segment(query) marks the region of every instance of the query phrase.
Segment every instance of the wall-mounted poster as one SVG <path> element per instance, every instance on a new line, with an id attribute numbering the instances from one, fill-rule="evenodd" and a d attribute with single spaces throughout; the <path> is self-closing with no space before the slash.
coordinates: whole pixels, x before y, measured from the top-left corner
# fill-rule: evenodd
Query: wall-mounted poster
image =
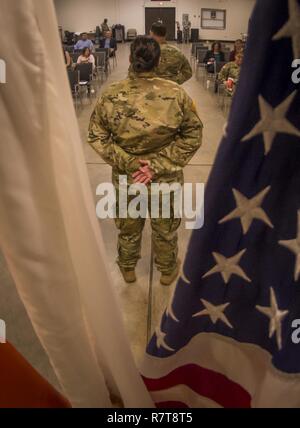
<path id="1" fill-rule="evenodd" d="M 201 9 L 201 28 L 204 29 L 214 29 L 225 30 L 226 28 L 226 10 L 216 9 Z"/>

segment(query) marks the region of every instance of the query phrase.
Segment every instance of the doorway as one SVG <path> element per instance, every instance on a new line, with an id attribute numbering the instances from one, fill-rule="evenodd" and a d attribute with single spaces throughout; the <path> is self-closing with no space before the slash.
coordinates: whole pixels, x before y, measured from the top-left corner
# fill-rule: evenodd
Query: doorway
<path id="1" fill-rule="evenodd" d="M 167 40 L 171 41 L 175 40 L 176 16 L 176 8 L 145 8 L 145 24 L 146 34 L 148 35 L 150 31 L 151 27 L 154 22 L 162 21 L 162 23 L 166 26 L 167 30 Z"/>

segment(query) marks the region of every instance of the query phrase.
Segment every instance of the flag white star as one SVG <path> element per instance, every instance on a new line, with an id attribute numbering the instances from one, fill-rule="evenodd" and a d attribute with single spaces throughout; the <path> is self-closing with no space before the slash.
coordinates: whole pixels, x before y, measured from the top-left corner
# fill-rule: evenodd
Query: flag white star
<path id="1" fill-rule="evenodd" d="M 168 346 L 165 341 L 165 337 L 168 336 L 158 328 L 157 328 L 155 333 L 157 338 L 156 343 L 157 348 L 160 349 L 161 347 L 165 349 L 166 350 L 173 352 L 174 350 L 174 349 Z"/>
<path id="2" fill-rule="evenodd" d="M 225 257 L 221 254 L 217 253 L 213 253 L 213 256 L 218 264 L 208 272 L 202 277 L 203 279 L 216 273 L 221 273 L 225 284 L 228 284 L 232 275 L 236 275 L 240 277 L 249 282 L 251 282 L 251 280 L 240 267 L 238 264 L 245 253 L 247 249 L 245 249 L 229 259 Z"/>
<path id="3" fill-rule="evenodd" d="M 182 264 L 180 270 L 179 276 L 186 284 L 190 285 L 191 283 L 187 278 L 184 272 L 184 264 Z"/>
<path id="4" fill-rule="evenodd" d="M 171 301 L 166 311 L 167 316 L 171 317 L 173 320 L 174 321 L 179 323 L 179 321 L 174 312 L 173 308 L 172 301 Z"/>
<path id="5" fill-rule="evenodd" d="M 175 293 L 176 288 L 175 287 L 171 300 L 170 298 L 170 302 L 166 310 L 166 315 L 172 318 L 174 322 L 179 322 L 179 321 L 175 314 L 173 309 L 173 305 Z"/>
<path id="6" fill-rule="evenodd" d="M 260 220 L 272 228 L 274 227 L 271 222 L 269 218 L 265 212 L 261 207 L 264 199 L 269 192 L 272 186 L 268 186 L 254 197 L 250 200 L 237 190 L 233 189 L 234 198 L 236 199 L 237 208 L 230 213 L 218 222 L 222 224 L 231 220 L 236 219 L 240 217 L 244 236 L 248 232 L 251 226 L 254 219 Z"/>
<path id="7" fill-rule="evenodd" d="M 227 303 L 217 306 L 216 306 L 209 302 L 204 299 L 200 299 L 205 309 L 193 315 L 193 317 L 209 316 L 213 324 L 216 324 L 218 320 L 220 320 L 230 328 L 233 328 L 232 324 L 229 321 L 224 312 L 226 309 L 230 304 L 231 303 Z"/>
<path id="8" fill-rule="evenodd" d="M 269 331 L 269 338 L 271 339 L 276 332 L 276 337 L 277 345 L 280 351 L 282 348 L 282 322 L 289 312 L 288 310 L 279 310 L 277 302 L 275 293 L 273 287 L 270 290 L 270 301 L 271 307 L 264 307 L 257 305 L 256 308 L 258 311 L 270 318 Z"/>
<path id="9" fill-rule="evenodd" d="M 291 37 L 293 45 L 294 59 L 300 58 L 300 6 L 297 0 L 289 0 L 289 19 L 287 23 L 274 35 L 273 40 L 277 41 L 283 38 L 287 38 Z"/>
<path id="10" fill-rule="evenodd" d="M 289 240 L 283 240 L 279 241 L 279 244 L 287 248 L 296 255 L 295 273 L 294 276 L 295 281 L 298 281 L 300 277 L 300 209 L 298 212 L 298 222 L 297 235 L 295 239 Z"/>
<path id="11" fill-rule="evenodd" d="M 265 150 L 265 155 L 267 155 L 270 151 L 277 133 L 293 135 L 300 137 L 300 130 L 295 127 L 286 117 L 289 109 L 298 91 L 295 91 L 287 97 L 281 104 L 274 108 L 260 95 L 259 98 L 259 103 L 261 119 L 250 132 L 241 141 L 247 141 L 260 134 L 263 134 Z"/>

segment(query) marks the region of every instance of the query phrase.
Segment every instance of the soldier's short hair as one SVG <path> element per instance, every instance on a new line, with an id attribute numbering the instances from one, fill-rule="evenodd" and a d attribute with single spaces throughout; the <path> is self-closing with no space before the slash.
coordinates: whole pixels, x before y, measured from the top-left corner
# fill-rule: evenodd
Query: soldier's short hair
<path id="1" fill-rule="evenodd" d="M 133 42 L 131 46 L 131 51 L 130 60 L 133 68 L 136 73 L 151 71 L 158 66 L 160 58 L 161 52 L 160 46 L 157 41 L 150 37 L 142 36 L 138 36 Z"/>
<path id="2" fill-rule="evenodd" d="M 159 22 L 155 22 L 157 23 L 153 23 L 151 28 L 151 32 L 155 35 L 159 37 L 166 37 L 167 33 L 167 29 L 166 26 L 165 26 Z"/>

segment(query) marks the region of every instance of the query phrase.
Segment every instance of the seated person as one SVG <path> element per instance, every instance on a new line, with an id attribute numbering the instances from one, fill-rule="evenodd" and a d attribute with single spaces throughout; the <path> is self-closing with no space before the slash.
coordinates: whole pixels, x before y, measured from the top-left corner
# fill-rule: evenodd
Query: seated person
<path id="1" fill-rule="evenodd" d="M 115 39 L 113 38 L 112 37 L 112 33 L 111 31 L 107 31 L 105 34 L 105 36 L 100 42 L 100 48 L 110 49 L 109 50 L 109 56 L 112 57 L 114 56 L 116 51 L 117 51 L 117 43 Z"/>
<path id="2" fill-rule="evenodd" d="M 80 64 L 89 63 L 93 64 L 93 71 L 95 68 L 95 58 L 92 54 L 89 48 L 85 48 L 82 50 L 82 54 L 78 57 L 77 64 Z"/>
<path id="3" fill-rule="evenodd" d="M 237 53 L 243 52 L 244 48 L 244 44 L 242 40 L 241 39 L 237 39 L 239 40 L 236 40 L 233 51 L 231 51 L 230 56 L 230 62 L 234 62 Z"/>
<path id="4" fill-rule="evenodd" d="M 243 53 L 241 52 L 242 53 L 237 53 L 235 57 L 235 61 L 231 62 L 230 62 L 225 65 L 224 66 L 219 74 L 218 79 L 219 82 L 224 84 L 227 92 L 229 94 L 233 94 L 237 83 L 239 79 L 241 67 L 243 60 Z"/>
<path id="5" fill-rule="evenodd" d="M 89 48 L 91 52 L 94 50 L 94 46 L 91 40 L 88 39 L 88 34 L 86 33 L 82 33 L 81 35 L 81 39 L 75 44 L 74 49 L 75 50 L 81 50 L 85 48 Z"/>
<path id="6" fill-rule="evenodd" d="M 215 71 L 215 63 L 224 62 L 225 59 L 224 54 L 222 51 L 221 43 L 219 42 L 214 42 L 212 46 L 212 49 L 208 51 L 205 57 L 203 62 L 206 64 L 207 71 L 210 73 L 214 73 Z"/>

